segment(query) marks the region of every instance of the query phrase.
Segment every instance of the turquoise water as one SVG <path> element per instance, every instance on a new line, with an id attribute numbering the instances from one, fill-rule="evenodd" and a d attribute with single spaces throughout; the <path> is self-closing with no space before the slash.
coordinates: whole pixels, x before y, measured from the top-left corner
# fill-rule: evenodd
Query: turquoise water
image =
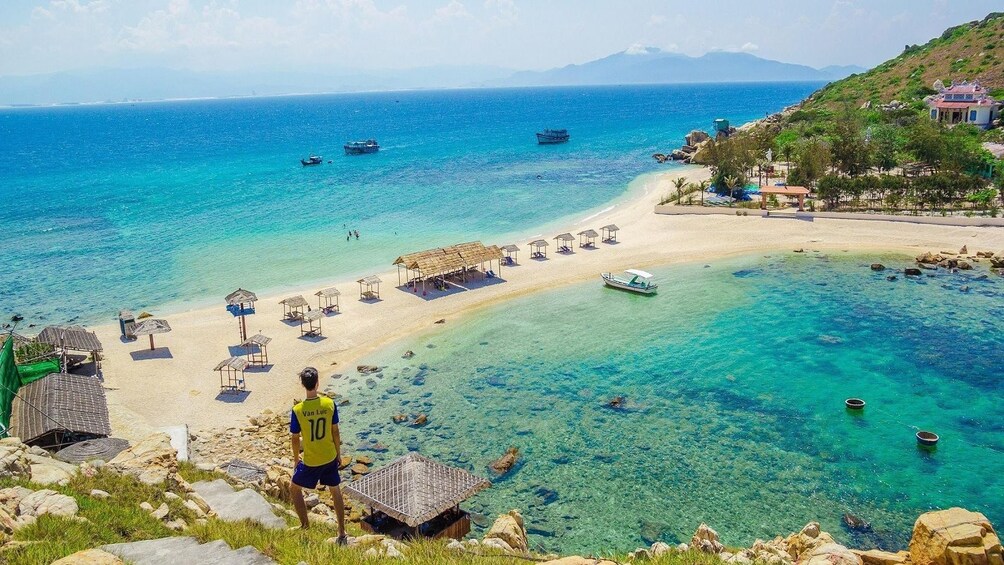
<path id="1" fill-rule="evenodd" d="M 508 302 L 389 348 L 367 362 L 385 367 L 376 378 L 349 374 L 329 381 L 335 391 L 356 380 L 349 405 L 342 407 L 343 435 L 357 453 L 379 442 L 389 450 L 374 455 L 382 463 L 413 450 L 490 477 L 488 464 L 513 444 L 524 453 L 519 467 L 469 502 L 468 508 L 487 517 L 518 507 L 527 519 L 533 544 L 547 550 L 574 552 L 626 551 L 653 540 L 686 541 L 702 520 L 717 528 L 728 544 L 740 545 L 792 531 L 815 519 L 841 540 L 859 546 L 905 548 L 914 519 L 924 510 L 958 505 L 986 513 L 994 523 L 1004 523 L 1004 388 L 1000 384 L 1004 331 L 1004 278 L 975 279 L 979 272 L 890 281 L 868 268 L 875 261 L 899 268 L 912 265 L 907 257 L 786 253 L 656 269 L 661 291 L 655 298 L 631 295 L 590 282 Z M 917 427 L 942 435 L 935 452 L 920 451 L 913 437 Z M 871 522 L 872 532 L 849 532 L 840 524 L 845 511 Z M 420 429 L 390 422 L 394 414 L 428 414 L 430 424 Z M 862 397 L 869 403 L 861 416 L 847 413 L 842 402 L 849 397 Z M 612 397 L 626 396 L 625 410 L 605 406 Z M 399 357 L 407 349 L 417 354 L 410 360 Z"/>
<path id="2" fill-rule="evenodd" d="M 691 128 L 709 129 L 713 119 L 724 116 L 739 124 L 802 99 L 819 84 L 766 84 L 602 87 L 411 92 L 0 110 L 0 223 L 5 228 L 0 254 L 0 306 L 37 323 L 109 320 L 121 307 L 174 309 L 218 301 L 237 286 L 260 291 L 384 270 L 402 253 L 480 238 L 489 242 L 602 206 L 624 194 L 629 182 L 643 173 L 663 169 L 649 155 L 677 147 Z M 376 155 L 345 157 L 341 147 L 346 140 L 376 137 L 384 148 Z M 567 145 L 538 147 L 534 132 L 546 127 L 568 127 L 573 138 Z M 312 152 L 333 163 L 304 169 L 298 161 Z M 359 230 L 360 240 L 345 241 L 347 229 Z"/>

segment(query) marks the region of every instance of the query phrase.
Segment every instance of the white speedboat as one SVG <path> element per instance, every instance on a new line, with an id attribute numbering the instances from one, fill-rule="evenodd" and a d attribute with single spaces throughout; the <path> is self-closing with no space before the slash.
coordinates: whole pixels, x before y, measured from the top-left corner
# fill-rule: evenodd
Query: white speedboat
<path id="1" fill-rule="evenodd" d="M 624 272 L 624 276 L 619 276 L 609 273 L 602 273 L 601 277 L 606 285 L 615 288 L 643 294 L 655 294 L 657 290 L 657 285 L 651 282 L 653 275 L 647 272 L 635 269 L 629 269 Z"/>

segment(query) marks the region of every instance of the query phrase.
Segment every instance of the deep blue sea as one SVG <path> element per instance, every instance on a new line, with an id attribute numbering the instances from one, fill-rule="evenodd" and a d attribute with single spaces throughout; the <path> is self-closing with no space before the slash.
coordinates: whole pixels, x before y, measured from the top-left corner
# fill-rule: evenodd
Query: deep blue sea
<path id="1" fill-rule="evenodd" d="M 22 313 L 31 324 L 110 321 L 120 308 L 172 310 L 214 303 L 239 285 L 260 292 L 386 270 L 401 253 L 473 239 L 502 244 L 501 238 L 604 206 L 624 194 L 631 179 L 660 168 L 650 154 L 675 149 L 692 128 L 710 130 L 713 118 L 726 117 L 737 125 L 802 99 L 820 84 L 783 83 L 431 91 L 194 101 L 0 110 L 0 225 L 5 227 L 0 252 L 0 311 Z M 568 127 L 572 142 L 558 146 L 537 146 L 533 133 L 547 127 Z M 345 157 L 343 142 L 373 137 L 383 146 L 377 155 Z M 304 168 L 298 160 L 312 153 L 324 156 L 324 165 Z M 348 229 L 360 231 L 360 239 L 345 240 Z"/>

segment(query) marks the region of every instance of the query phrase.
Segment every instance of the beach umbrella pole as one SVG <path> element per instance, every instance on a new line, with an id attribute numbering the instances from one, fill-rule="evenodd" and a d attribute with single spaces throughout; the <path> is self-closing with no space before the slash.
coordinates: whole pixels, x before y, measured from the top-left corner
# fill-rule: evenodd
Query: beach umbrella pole
<path id="1" fill-rule="evenodd" d="M 153 334 L 151 334 L 149 335 L 150 341 L 150 347 L 151 351 L 155 349 L 154 344 L 154 338 Z"/>

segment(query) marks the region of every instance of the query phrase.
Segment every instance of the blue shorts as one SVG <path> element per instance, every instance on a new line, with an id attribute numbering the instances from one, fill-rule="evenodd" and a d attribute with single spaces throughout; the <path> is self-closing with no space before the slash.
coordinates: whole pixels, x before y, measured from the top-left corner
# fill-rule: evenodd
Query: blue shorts
<path id="1" fill-rule="evenodd" d="M 339 461 L 336 457 L 332 462 L 320 466 L 314 467 L 305 465 L 302 461 L 296 465 L 291 481 L 295 484 L 303 488 L 312 489 L 316 489 L 319 482 L 322 486 L 334 487 L 339 485 L 341 481 L 339 473 Z"/>

